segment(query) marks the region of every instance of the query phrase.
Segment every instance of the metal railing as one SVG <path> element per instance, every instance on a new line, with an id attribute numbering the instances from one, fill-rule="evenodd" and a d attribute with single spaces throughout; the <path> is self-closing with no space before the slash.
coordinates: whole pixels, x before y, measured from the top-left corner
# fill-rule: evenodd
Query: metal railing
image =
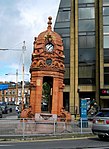
<path id="1" fill-rule="evenodd" d="M 74 120 L 70 122 L 66 122 L 63 120 L 58 121 L 54 120 L 42 120 L 40 119 L 36 121 L 32 119 L 1 119 L 0 122 L 0 137 L 5 136 L 20 136 L 24 138 L 26 136 L 33 136 L 50 135 L 54 135 L 69 134 L 81 134 L 92 133 L 91 130 L 92 123 L 87 121 L 83 121 L 81 118 L 79 121 Z"/>

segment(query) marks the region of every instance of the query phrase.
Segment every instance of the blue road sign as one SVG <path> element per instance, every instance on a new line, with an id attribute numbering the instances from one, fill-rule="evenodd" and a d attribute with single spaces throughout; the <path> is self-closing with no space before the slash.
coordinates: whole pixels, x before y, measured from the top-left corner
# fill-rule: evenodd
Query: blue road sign
<path id="1" fill-rule="evenodd" d="M 81 99 L 81 117 L 83 120 L 87 120 L 87 100 L 85 99 Z"/>

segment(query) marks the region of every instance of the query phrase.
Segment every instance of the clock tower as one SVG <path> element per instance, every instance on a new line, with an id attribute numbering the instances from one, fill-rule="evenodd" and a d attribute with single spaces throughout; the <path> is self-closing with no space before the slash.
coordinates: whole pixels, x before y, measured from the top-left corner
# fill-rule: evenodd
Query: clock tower
<path id="1" fill-rule="evenodd" d="M 52 26 L 51 28 L 52 22 L 51 23 L 52 18 L 50 16 L 48 19 L 48 25 L 47 30 L 39 34 L 37 38 L 35 37 L 34 43 L 34 47 L 32 55 L 32 62 L 30 68 L 31 77 L 30 80 L 30 107 L 31 105 L 32 112 L 35 116 L 37 118 L 39 117 L 41 113 L 47 113 L 53 115 L 53 117 L 58 117 L 56 116 L 60 115 L 60 112 L 63 106 L 63 95 L 64 83 L 63 85 L 65 67 L 64 66 L 64 61 L 63 44 L 62 39 L 59 34 L 55 33 L 57 32 L 52 31 Z"/>

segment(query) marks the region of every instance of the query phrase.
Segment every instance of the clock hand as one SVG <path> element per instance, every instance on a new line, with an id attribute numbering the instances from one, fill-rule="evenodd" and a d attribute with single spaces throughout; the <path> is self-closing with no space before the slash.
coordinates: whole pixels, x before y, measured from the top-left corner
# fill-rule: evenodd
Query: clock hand
<path id="1" fill-rule="evenodd" d="M 50 51 L 52 47 L 52 45 L 49 45 L 48 50 Z"/>

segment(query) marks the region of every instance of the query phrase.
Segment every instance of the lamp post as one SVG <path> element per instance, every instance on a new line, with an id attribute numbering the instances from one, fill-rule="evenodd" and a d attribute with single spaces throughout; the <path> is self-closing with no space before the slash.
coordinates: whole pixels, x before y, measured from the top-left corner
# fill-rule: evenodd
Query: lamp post
<path id="1" fill-rule="evenodd" d="M 16 69 L 16 103 L 18 103 L 18 69 Z"/>
<path id="2" fill-rule="evenodd" d="M 22 51 L 22 111 L 24 108 L 24 51 L 26 50 L 25 41 L 23 42 Z"/>

